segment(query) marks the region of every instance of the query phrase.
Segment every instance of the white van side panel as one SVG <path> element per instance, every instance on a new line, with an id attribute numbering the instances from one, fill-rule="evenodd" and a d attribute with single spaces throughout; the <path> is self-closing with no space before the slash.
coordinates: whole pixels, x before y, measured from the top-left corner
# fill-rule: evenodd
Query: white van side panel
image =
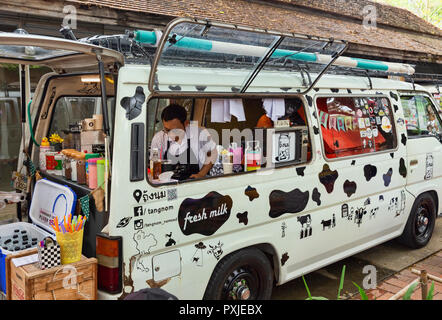
<path id="1" fill-rule="evenodd" d="M 123 285 L 125 294 L 149 287 L 160 287 L 182 299 L 201 299 L 213 270 L 219 261 L 229 254 L 245 247 L 268 243 L 276 255 L 277 283 L 281 284 L 301 275 L 400 235 L 408 216 L 413 200 L 405 190 L 406 178 L 400 174 L 401 158 L 407 167 L 406 145 L 401 142 L 401 135 L 406 134 L 404 126 L 396 125 L 398 143 L 395 151 L 329 161 L 324 160 L 318 114 L 314 103 L 316 95 L 331 96 L 348 95 L 347 89 L 334 90 L 326 89 L 311 92 L 309 98 L 305 100 L 310 136 L 312 140 L 312 158 L 311 163 L 277 169 L 271 172 L 265 171 L 234 177 L 221 177 L 174 185 L 155 187 L 148 184 L 147 180 L 130 182 L 130 124 L 137 122 L 146 123 L 146 101 L 142 106 L 140 115 L 130 121 L 126 117 L 126 110 L 119 104 L 123 98 L 134 96 L 137 86 L 141 86 L 148 97 L 147 86 L 148 69 L 140 66 L 126 66 L 120 70 L 119 87 L 117 98 L 111 202 L 109 224 L 110 236 L 123 236 Z M 181 275 L 154 280 L 153 257 L 177 249 L 181 258 Z M 278 216 L 270 214 L 275 193 L 286 199 L 281 205 L 299 206 L 297 213 L 285 213 Z M 376 166 L 377 173 L 368 182 L 364 175 L 364 166 Z M 347 181 L 356 183 L 356 191 L 349 195 L 344 192 L 343 184 Z M 353 90 L 353 94 L 360 96 L 376 96 L 379 90 L 367 91 Z M 331 177 L 333 188 L 328 192 L 319 177 Z M 396 92 L 382 91 L 390 100 L 392 105 L 397 105 Z M 395 122 L 403 116 L 401 108 L 394 108 Z M 383 177 L 391 167 L 393 173 L 387 186 Z M 189 215 L 191 204 L 200 209 L 199 215 Z M 355 219 L 357 212 L 361 215 L 359 219 Z"/>

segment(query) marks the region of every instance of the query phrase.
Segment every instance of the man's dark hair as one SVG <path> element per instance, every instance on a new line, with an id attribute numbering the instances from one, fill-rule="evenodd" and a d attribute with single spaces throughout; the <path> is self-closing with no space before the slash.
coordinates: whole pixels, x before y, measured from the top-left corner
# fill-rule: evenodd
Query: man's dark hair
<path id="1" fill-rule="evenodd" d="M 174 119 L 178 119 L 183 125 L 187 118 L 187 113 L 186 109 L 182 106 L 177 104 L 170 104 L 162 111 L 161 118 L 164 121 L 169 121 Z"/>

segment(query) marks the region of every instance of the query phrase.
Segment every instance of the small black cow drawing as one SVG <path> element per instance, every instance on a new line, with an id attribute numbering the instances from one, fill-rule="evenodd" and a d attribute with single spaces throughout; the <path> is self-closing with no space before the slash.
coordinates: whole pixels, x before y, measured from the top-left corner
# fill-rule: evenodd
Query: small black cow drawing
<path id="1" fill-rule="evenodd" d="M 215 257 L 218 261 L 219 259 L 223 253 L 222 247 L 223 245 L 224 244 L 219 241 L 218 244 L 214 245 L 215 246 L 209 245 L 209 249 L 210 248 L 207 252 L 207 254 L 213 254 L 214 258 Z"/>
<path id="2" fill-rule="evenodd" d="M 376 207 L 370 210 L 369 218 L 371 219 L 372 217 L 375 218 L 377 213 L 379 209 L 379 207 Z"/>
<path id="3" fill-rule="evenodd" d="M 323 227 L 323 232 L 325 229 L 325 227 L 328 227 L 328 229 L 333 228 L 336 226 L 335 214 L 333 214 L 333 218 L 329 220 L 322 220 L 321 223 Z"/>
<path id="4" fill-rule="evenodd" d="M 303 216 L 297 217 L 297 221 L 301 223 L 301 228 L 300 239 L 302 239 L 308 237 L 312 235 L 312 229 L 311 224 L 312 222 L 311 217 L 310 215 L 307 215 Z"/>

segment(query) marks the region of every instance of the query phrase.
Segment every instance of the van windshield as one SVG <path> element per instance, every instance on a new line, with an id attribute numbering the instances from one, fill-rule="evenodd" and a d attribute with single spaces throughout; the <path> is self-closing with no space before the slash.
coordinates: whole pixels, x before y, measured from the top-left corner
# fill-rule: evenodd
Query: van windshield
<path id="1" fill-rule="evenodd" d="M 261 91 L 273 87 L 274 92 L 286 92 L 290 90 L 287 86 L 287 81 L 282 81 L 280 86 L 274 84 L 273 80 L 277 81 L 282 75 L 292 77 L 290 82 L 294 88 L 308 88 L 320 72 L 325 69 L 330 61 L 325 58 L 335 55 L 345 47 L 344 42 L 304 38 L 245 30 L 213 25 L 181 22 L 170 31 L 159 55 L 157 74 L 159 91 L 212 92 L 238 92 Z M 178 68 L 182 67 L 188 70 L 178 77 L 177 72 L 170 72 L 170 67 Z M 263 67 L 267 74 L 265 78 L 258 76 Z M 274 73 L 275 79 L 270 79 L 268 73 Z"/>

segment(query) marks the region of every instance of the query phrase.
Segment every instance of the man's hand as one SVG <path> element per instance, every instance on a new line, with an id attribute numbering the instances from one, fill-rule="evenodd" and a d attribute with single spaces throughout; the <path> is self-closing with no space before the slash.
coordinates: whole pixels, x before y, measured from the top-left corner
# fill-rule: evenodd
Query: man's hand
<path id="1" fill-rule="evenodd" d="M 201 172 L 200 172 L 196 174 L 192 174 L 190 177 L 190 179 L 199 179 L 204 177 L 206 175 L 201 174 Z"/>

